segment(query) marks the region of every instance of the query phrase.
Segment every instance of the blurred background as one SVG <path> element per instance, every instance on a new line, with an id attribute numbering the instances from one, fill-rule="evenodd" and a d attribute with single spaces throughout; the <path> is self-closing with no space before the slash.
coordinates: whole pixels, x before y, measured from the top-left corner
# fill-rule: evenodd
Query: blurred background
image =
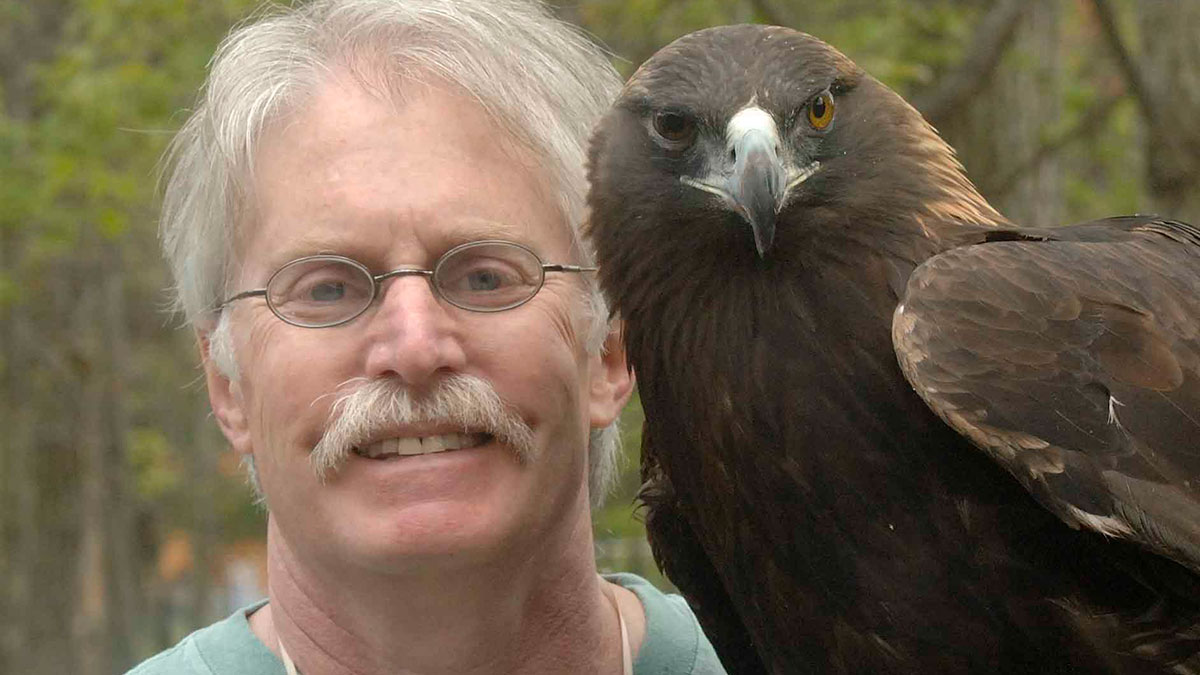
<path id="1" fill-rule="evenodd" d="M 237 464 L 210 418 L 191 335 L 167 309 L 167 279 L 156 241 L 157 163 L 170 134 L 182 123 L 220 36 L 258 3 L 250 0 L 0 0 L 0 674 L 115 673 L 263 594 L 263 513 L 254 506 Z M 1200 0 L 581 0 L 554 8 L 562 18 L 582 26 L 612 51 L 615 65 L 626 75 L 658 47 L 688 31 L 721 23 L 756 22 L 788 24 L 831 42 L 914 103 L 958 150 L 971 176 L 994 205 L 1019 223 L 1049 225 L 1133 212 L 1155 212 L 1200 222 Z M 636 399 L 626 414 L 626 469 L 619 490 L 594 520 L 602 569 L 639 571 L 659 583 L 635 512 L 640 414 Z"/>

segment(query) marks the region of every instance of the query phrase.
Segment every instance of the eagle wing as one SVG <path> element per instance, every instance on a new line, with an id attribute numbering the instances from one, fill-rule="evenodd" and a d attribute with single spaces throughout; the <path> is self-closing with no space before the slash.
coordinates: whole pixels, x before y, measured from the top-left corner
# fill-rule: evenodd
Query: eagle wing
<path id="1" fill-rule="evenodd" d="M 944 421 L 1010 471 L 1041 503 L 1069 525 L 1135 541 L 1200 572 L 1200 336 L 1200 229 L 1183 223 L 1144 217 L 1127 217 L 1047 230 L 1037 236 L 958 247 L 929 259 L 913 272 L 893 319 L 892 339 L 903 373 L 921 397 Z"/>

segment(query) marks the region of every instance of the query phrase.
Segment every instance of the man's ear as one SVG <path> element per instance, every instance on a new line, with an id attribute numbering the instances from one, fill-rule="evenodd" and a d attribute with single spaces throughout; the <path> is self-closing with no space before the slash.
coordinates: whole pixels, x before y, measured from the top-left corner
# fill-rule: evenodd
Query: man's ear
<path id="1" fill-rule="evenodd" d="M 590 424 L 593 429 L 605 428 L 618 417 L 631 395 L 635 382 L 634 376 L 626 361 L 623 337 L 623 323 L 613 322 L 604 343 L 600 354 L 592 358 L 590 393 Z"/>
<path id="2" fill-rule="evenodd" d="M 212 357 L 210 346 L 210 334 L 197 331 L 197 342 L 204 369 L 211 408 L 221 430 L 232 447 L 239 455 L 248 456 L 253 452 L 245 405 L 240 384 L 232 380 L 222 372 Z"/>

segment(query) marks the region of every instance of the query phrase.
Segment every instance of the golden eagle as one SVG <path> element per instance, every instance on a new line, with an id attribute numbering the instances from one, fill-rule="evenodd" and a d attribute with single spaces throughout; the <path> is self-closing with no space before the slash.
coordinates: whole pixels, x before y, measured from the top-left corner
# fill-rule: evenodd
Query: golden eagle
<path id="1" fill-rule="evenodd" d="M 731 673 L 1017 673 L 1200 672 L 1200 237 L 1198 228 L 1168 219 L 1136 215 L 1048 229 L 1016 227 L 993 209 L 969 181 L 951 149 L 911 106 L 832 47 L 810 36 L 780 27 L 734 26 L 699 31 L 666 46 L 638 70 L 597 130 L 589 157 L 591 236 L 598 252 L 602 284 L 625 323 L 625 340 L 645 409 L 642 494 L 651 544 L 661 568 L 688 597 Z"/>

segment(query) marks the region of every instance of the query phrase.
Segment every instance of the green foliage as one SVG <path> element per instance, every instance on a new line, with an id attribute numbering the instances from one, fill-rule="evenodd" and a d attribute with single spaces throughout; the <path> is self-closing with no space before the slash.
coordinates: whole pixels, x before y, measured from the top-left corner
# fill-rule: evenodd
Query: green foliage
<path id="1" fill-rule="evenodd" d="M 139 498 L 147 502 L 154 502 L 167 497 L 178 490 L 183 479 L 175 457 L 170 453 L 169 441 L 165 433 L 159 428 L 139 428 L 131 431 L 128 441 L 128 456 L 134 479 L 135 490 Z"/>
<path id="2" fill-rule="evenodd" d="M 161 292 L 168 284 L 157 248 L 156 165 L 179 117 L 175 112 L 190 105 L 213 50 L 226 29 L 254 5 L 254 0 L 0 0 L 0 363 L 1 428 L 27 430 L 0 443 L 3 466 L 10 454 L 25 453 L 23 476 L 37 485 L 33 497 L 14 501 L 9 478 L 0 468 L 0 514 L 16 513 L 33 522 L 38 537 L 21 545 L 19 520 L 0 516 L 0 570 L 27 588 L 45 588 L 37 607 L 28 607 L 27 626 L 72 624 L 78 601 L 77 569 L 61 572 L 54 556 L 74 567 L 85 500 L 85 452 L 78 441 L 83 413 L 88 389 L 121 399 L 119 406 L 100 405 L 106 418 L 89 427 L 118 449 L 128 472 L 120 481 L 131 490 L 118 501 L 138 525 L 138 540 L 113 544 L 146 556 L 139 564 L 151 565 L 164 532 L 198 529 L 196 493 L 207 485 L 206 499 L 237 493 L 239 508 L 230 507 L 230 533 L 243 534 L 249 521 L 263 530 L 240 479 L 187 463 L 204 452 L 215 456 L 220 445 L 197 443 L 203 400 L 193 386 L 194 347 L 168 330 Z M 17 663 L 53 663 L 71 651 L 53 642 L 21 643 L 30 630 L 0 614 L 0 672 Z M 146 584 L 125 602 L 148 608 L 162 604 L 146 602 L 156 583 L 152 565 L 143 579 L 141 568 L 129 571 Z M 115 337 L 96 320 L 123 307 Z M 14 668 L 13 672 L 81 672 L 72 667 Z M 7 606 L 10 583 L 0 584 L 0 606 Z M 14 337 L 29 336 L 14 360 Z M 106 290 L 115 286 L 122 297 L 116 304 Z M 119 663 L 103 672 L 123 671 L 130 663 Z M 208 504 L 218 514 L 224 503 Z"/>
<path id="3" fill-rule="evenodd" d="M 20 300 L 21 290 L 16 281 L 3 271 L 0 271 L 0 310 Z"/>
<path id="4" fill-rule="evenodd" d="M 1072 219 L 1078 221 L 1115 214 L 1145 212 L 1146 208 L 1145 172 L 1143 164 L 1130 151 L 1138 136 L 1139 115 L 1132 101 L 1122 100 L 1113 104 L 1107 123 L 1088 146 L 1087 159 L 1065 177 L 1064 194 L 1069 213 L 1078 214 Z"/>

